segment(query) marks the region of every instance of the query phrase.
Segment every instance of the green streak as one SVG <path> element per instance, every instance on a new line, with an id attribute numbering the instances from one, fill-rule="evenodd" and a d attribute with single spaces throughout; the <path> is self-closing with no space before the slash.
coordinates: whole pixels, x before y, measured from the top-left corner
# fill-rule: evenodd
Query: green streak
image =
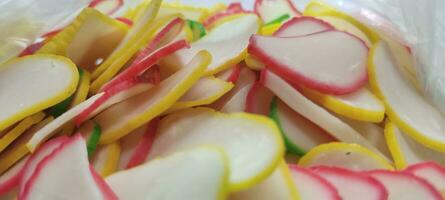
<path id="1" fill-rule="evenodd" d="M 306 153 L 306 151 L 305 151 L 290 140 L 287 136 L 283 129 L 279 118 L 278 111 L 278 104 L 276 96 L 272 101 L 269 116 L 274 120 L 278 127 L 280 131 L 283 136 L 284 141 L 288 152 L 294 154 L 301 156 L 305 155 Z"/>
<path id="2" fill-rule="evenodd" d="M 285 14 L 283 15 L 282 15 L 275 19 L 271 21 L 266 23 L 264 26 L 265 26 L 277 23 L 281 23 L 286 20 L 290 18 L 290 15 L 289 14 Z"/>
<path id="3" fill-rule="evenodd" d="M 53 106 L 47 109 L 46 112 L 50 115 L 56 118 L 66 112 L 69 108 L 74 97 L 74 93 L 73 95 Z M 82 69 L 79 69 L 79 83 L 80 85 L 80 81 L 84 73 Z"/>
<path id="4" fill-rule="evenodd" d="M 69 106 L 70 106 L 71 102 L 74 97 L 72 94 L 71 96 L 59 103 L 51 107 L 46 110 L 48 114 L 56 118 L 61 115 L 68 110 Z"/>
<path id="5" fill-rule="evenodd" d="M 193 39 L 194 41 L 199 39 L 205 36 L 206 34 L 206 30 L 204 26 L 200 23 L 196 21 L 191 20 L 187 20 L 187 25 L 189 26 L 193 33 Z"/>
<path id="6" fill-rule="evenodd" d="M 94 153 L 98 145 L 100 139 L 101 133 L 101 129 L 100 125 L 95 122 L 94 121 L 94 126 L 91 134 L 89 138 L 88 139 L 87 144 L 87 148 L 88 156 L 92 156 Z"/>

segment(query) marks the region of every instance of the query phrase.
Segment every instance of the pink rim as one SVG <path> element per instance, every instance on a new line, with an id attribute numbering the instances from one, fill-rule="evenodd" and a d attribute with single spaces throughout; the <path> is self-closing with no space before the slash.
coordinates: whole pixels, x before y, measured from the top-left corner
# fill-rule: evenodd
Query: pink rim
<path id="1" fill-rule="evenodd" d="M 137 78 L 143 82 L 152 83 L 150 84 L 155 84 L 155 85 L 160 83 L 161 79 L 160 68 L 160 66 L 156 65 L 155 66 L 150 68 L 150 69 L 146 71 L 141 75 L 137 77 Z"/>
<path id="2" fill-rule="evenodd" d="M 358 179 L 365 182 L 378 190 L 379 194 L 379 199 L 382 200 L 387 200 L 388 198 L 388 192 L 383 184 L 378 181 L 370 176 L 363 173 L 357 172 L 342 168 L 336 167 L 321 166 L 317 166 L 315 167 L 311 167 L 310 169 L 314 172 L 316 173 L 316 171 L 329 172 L 343 176 L 354 177 L 352 178 Z"/>
<path id="3" fill-rule="evenodd" d="M 133 154 L 130 159 L 126 167 L 128 169 L 139 165 L 145 162 L 146 159 L 152 147 L 153 141 L 154 143 L 155 136 L 160 118 L 158 117 L 149 122 L 149 124 L 146 128 L 146 130 L 142 138 L 135 149 Z"/>
<path id="4" fill-rule="evenodd" d="M 131 27 L 133 25 L 133 21 L 127 18 L 121 17 L 116 17 L 115 19 Z"/>
<path id="5" fill-rule="evenodd" d="M 96 184 L 97 184 L 101 191 L 104 196 L 104 199 L 111 200 L 117 200 L 119 199 L 117 196 L 109 186 L 100 175 L 96 172 L 94 168 L 90 165 L 89 168 L 91 172 L 93 178 Z"/>
<path id="6" fill-rule="evenodd" d="M 119 93 L 135 86 L 143 82 L 142 80 L 137 78 L 133 78 L 119 83 L 110 88 L 105 91 L 105 93 L 96 100 L 88 107 L 81 112 L 75 119 L 75 123 L 78 127 L 89 118 L 89 115 L 93 112 L 101 105 L 107 101 L 109 99 L 115 95 Z"/>
<path id="7" fill-rule="evenodd" d="M 445 177 L 445 168 L 438 164 L 438 163 L 430 161 L 431 162 L 425 162 L 412 165 L 406 168 L 405 171 L 411 174 L 415 175 L 415 172 L 418 170 L 425 168 L 431 168 L 436 170 Z"/>
<path id="8" fill-rule="evenodd" d="M 264 18 L 260 15 L 262 14 L 258 10 L 261 5 L 263 1 L 264 0 L 255 0 L 254 7 L 254 12 L 259 16 L 262 18 Z M 297 16 L 301 16 L 302 14 L 290 0 L 285 0 L 288 4 L 292 11 L 293 10 Z"/>
<path id="9" fill-rule="evenodd" d="M 252 113 L 256 114 L 269 115 L 268 111 L 270 107 L 270 104 L 272 101 L 274 94 L 271 93 L 271 96 L 266 96 L 264 92 L 262 94 L 261 91 L 262 87 L 264 91 L 265 87 L 263 85 L 260 80 L 254 83 L 248 93 L 246 99 L 246 112 Z M 266 111 L 264 111 L 264 108 L 266 108 Z"/>
<path id="10" fill-rule="evenodd" d="M 37 149 L 26 162 L 23 168 L 20 173 L 19 185 L 20 187 L 18 195 L 19 199 L 23 195 L 24 189 L 27 183 L 31 177 L 33 172 L 31 172 L 29 178 L 25 181 L 23 176 L 28 169 L 29 171 L 29 166 L 40 153 L 41 152 L 45 149 L 49 148 L 53 148 L 52 153 L 53 152 L 62 146 L 62 145 L 70 139 L 66 136 L 60 136 L 60 137 L 50 140 L 43 145 L 37 148 Z M 48 154 L 48 155 L 42 158 L 42 160 L 51 154 L 51 153 Z M 35 164 L 37 164 L 41 161 L 37 161 L 37 163 Z"/>
<path id="11" fill-rule="evenodd" d="M 241 70 L 241 66 L 238 64 L 234 66 L 232 70 L 232 72 L 229 77 L 228 77 L 226 81 L 228 81 L 234 83 L 237 81 L 240 75 Z"/>
<path id="12" fill-rule="evenodd" d="M 265 84 L 267 80 L 267 76 L 268 70 L 266 69 L 262 69 L 260 73 L 259 82 L 263 85 Z"/>
<path id="13" fill-rule="evenodd" d="M 240 12 L 244 11 L 243 7 L 242 7 L 241 3 L 237 2 L 233 2 L 235 3 L 230 3 L 226 10 L 226 12 Z"/>
<path id="14" fill-rule="evenodd" d="M 398 171 L 378 170 L 374 170 L 366 172 L 366 174 L 370 174 L 371 176 L 374 174 L 382 174 L 392 176 L 405 176 L 405 177 L 416 181 L 420 184 L 424 186 L 432 195 L 439 200 L 442 199 L 442 196 L 439 191 L 437 191 L 434 187 L 434 186 L 424 179 L 416 176 L 405 171 Z"/>
<path id="15" fill-rule="evenodd" d="M 258 81 L 253 84 L 246 97 L 246 102 L 245 109 L 246 107 L 245 111 L 250 113 L 254 113 L 255 111 L 254 105 L 256 98 L 256 93 L 261 85 L 262 84 L 258 82 Z"/>
<path id="16" fill-rule="evenodd" d="M 298 165 L 292 164 L 288 164 L 288 168 L 289 167 L 291 171 L 298 171 L 303 173 L 309 176 L 318 182 L 325 187 L 328 191 L 330 195 L 332 200 L 341 200 L 341 198 L 336 188 L 330 183 L 326 180 L 325 179 L 309 170 L 296 166 Z"/>
<path id="17" fill-rule="evenodd" d="M 19 184 L 20 180 L 20 175 L 23 168 L 19 172 L 12 177 L 11 178 L 0 185 L 0 195 L 6 194 Z"/>
<path id="18" fill-rule="evenodd" d="M 411 47 L 406 45 L 405 47 L 410 54 L 412 54 L 412 48 Z"/>
<path id="19" fill-rule="evenodd" d="M 99 91 L 104 91 L 111 87 L 115 84 L 121 81 L 129 78 L 134 77 L 140 74 L 144 71 L 147 70 L 157 62 L 162 57 L 173 53 L 181 49 L 185 48 L 189 48 L 189 46 L 185 40 L 176 41 L 156 50 L 155 49 L 169 32 L 176 26 L 178 25 L 180 26 L 175 34 L 179 34 L 183 25 L 184 27 L 184 21 L 180 18 L 176 18 L 164 27 L 155 37 L 145 49 L 141 51 L 130 65 L 129 67 L 119 74 L 114 78 L 103 86 Z"/>
<path id="20" fill-rule="evenodd" d="M 139 53 L 138 54 L 136 58 L 132 63 L 130 66 L 133 65 L 137 64 L 142 61 L 154 51 L 156 47 L 158 47 L 163 39 L 170 33 L 174 30 L 175 26 L 179 26 L 178 27 L 174 33 L 175 36 L 179 34 L 182 30 L 185 24 L 185 21 L 181 18 L 178 17 L 173 20 L 169 23 L 162 29 L 157 34 L 147 47 Z"/>
<path id="21" fill-rule="evenodd" d="M 63 143 L 57 148 L 47 156 L 39 162 L 35 170 L 31 176 L 28 182 L 25 184 L 22 196 L 19 196 L 19 199 L 28 199 L 29 194 L 32 186 L 39 176 L 40 176 L 41 172 L 46 165 L 56 156 L 69 145 L 70 145 L 78 140 L 84 140 L 81 134 L 77 134 L 67 141 Z M 117 197 L 111 189 L 104 181 L 103 179 L 99 177 L 99 176 L 90 165 L 89 167 L 91 174 L 93 177 L 93 179 L 103 194 L 105 198 L 111 200 L 118 199 Z"/>
<path id="22" fill-rule="evenodd" d="M 30 190 L 31 187 L 38 177 L 41 171 L 46 164 L 47 163 L 56 155 L 67 145 L 70 144 L 75 141 L 75 139 L 79 138 L 83 139 L 83 137 L 79 134 L 77 134 L 73 139 L 69 139 L 68 137 L 65 141 L 65 139 L 59 139 L 61 143 L 58 147 L 57 147 L 49 154 L 40 161 L 37 165 L 34 171 L 30 177 L 23 186 L 23 191 L 22 196 L 19 192 L 19 199 L 29 199 L 26 197 L 28 197 Z"/>
<path id="23" fill-rule="evenodd" d="M 38 42 L 30 45 L 24 50 L 19 54 L 19 57 L 21 57 L 34 54 L 37 50 L 38 51 L 45 43 L 43 40 L 42 42 Z"/>
<path id="24" fill-rule="evenodd" d="M 133 65 L 128 68 L 123 72 L 110 81 L 109 84 L 105 85 L 102 90 L 105 91 L 105 94 L 98 98 L 95 102 L 85 109 L 75 118 L 75 122 L 77 126 L 81 125 L 84 121 L 88 119 L 88 116 L 107 100 L 116 94 L 125 90 L 143 81 L 137 77 L 141 73 L 153 67 L 160 59 L 177 51 L 184 48 L 189 47 L 185 40 L 180 40 L 162 48 L 145 58 L 135 65 Z"/>
<path id="25" fill-rule="evenodd" d="M 21 162 L 25 162 L 21 168 L 13 175 L 7 180 L 1 183 L 0 184 L 0 195 L 2 195 L 10 191 L 20 183 L 21 176 L 26 165 L 27 161 L 28 160 L 23 160 L 25 161 L 18 161 Z M 26 157 L 22 159 L 29 159 L 29 157 Z M 9 170 L 14 167 L 16 166 L 14 166 L 9 169 Z M 18 163 L 14 164 L 17 165 L 17 164 Z M 6 173 L 5 171 L 4 174 Z"/>
<path id="26" fill-rule="evenodd" d="M 279 34 L 284 31 L 291 26 L 298 23 L 305 21 L 311 21 L 321 25 L 322 26 L 326 28 L 326 30 L 335 30 L 335 28 L 329 23 L 319 19 L 312 17 L 302 16 L 300 17 L 295 17 L 288 21 L 283 24 L 273 35 L 279 37 Z"/>
<path id="27" fill-rule="evenodd" d="M 278 61 L 268 56 L 267 53 L 257 46 L 257 42 L 254 34 L 250 39 L 250 43 L 248 47 L 248 52 L 260 59 L 266 66 L 293 84 L 299 85 L 300 84 L 304 85 L 309 88 L 317 90 L 323 93 L 338 95 L 342 95 L 350 93 L 355 91 L 361 88 L 366 84 L 368 80 L 368 76 L 367 72 L 366 67 L 364 67 L 363 74 L 357 79 L 355 83 L 348 86 L 333 86 L 329 84 L 316 81 L 301 74 L 293 70 L 288 66 L 282 64 Z M 362 40 L 355 36 L 346 32 L 340 31 L 341 32 L 348 34 L 362 42 L 363 45 L 368 49 L 366 45 Z M 333 30 L 323 31 L 326 32 Z"/>
<path id="28" fill-rule="evenodd" d="M 43 38 L 48 38 L 54 36 L 63 30 L 63 28 L 61 29 L 54 30 L 44 34 L 42 37 Z"/>
<path id="29" fill-rule="evenodd" d="M 124 0 L 113 0 L 113 1 L 117 2 L 116 6 L 110 10 L 105 14 L 110 15 L 111 15 L 115 13 L 124 3 Z M 104 0 L 93 0 L 88 7 L 94 8 L 100 4 L 101 3 L 106 1 Z"/>

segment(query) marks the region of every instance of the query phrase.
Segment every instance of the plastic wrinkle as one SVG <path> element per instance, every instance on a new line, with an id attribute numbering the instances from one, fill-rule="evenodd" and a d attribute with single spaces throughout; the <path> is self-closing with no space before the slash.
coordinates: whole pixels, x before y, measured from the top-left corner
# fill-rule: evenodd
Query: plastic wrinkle
<path id="1" fill-rule="evenodd" d="M 374 28 L 379 34 L 392 39 L 407 47 L 413 55 L 416 61 L 415 66 L 417 77 L 422 85 L 423 91 L 440 111 L 445 114 L 445 57 L 442 55 L 445 50 L 445 11 L 445 1 L 441 0 L 425 0 L 421 1 L 415 0 L 380 0 L 376 1 L 364 0 L 319 0 L 314 2 L 319 5 L 328 5 L 345 13 L 351 16 L 370 27 Z"/>
<path id="2" fill-rule="evenodd" d="M 2 0 L 0 4 L 0 30 L 2 30 L 0 36 L 1 49 L 0 50 L 0 64 L 1 64 L 20 54 L 25 48 L 35 42 L 42 35 L 53 30 L 57 30 L 69 23 L 76 17 L 80 10 L 89 4 L 89 0 L 63 0 L 63 3 L 54 3 L 54 0 L 41 0 L 37 1 L 33 0 Z"/>

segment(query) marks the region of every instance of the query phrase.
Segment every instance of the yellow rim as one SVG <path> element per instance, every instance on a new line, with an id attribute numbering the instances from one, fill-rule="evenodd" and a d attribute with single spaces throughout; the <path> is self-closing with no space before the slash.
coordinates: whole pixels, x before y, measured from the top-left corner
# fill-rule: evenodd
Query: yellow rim
<path id="1" fill-rule="evenodd" d="M 105 177 L 106 177 L 110 175 L 116 171 L 118 166 L 120 155 L 121 149 L 119 143 L 116 143 L 118 142 L 107 145 L 107 147 L 106 147 L 108 151 L 107 157 L 105 163 L 103 167 L 100 171 L 102 176 Z"/>
<path id="2" fill-rule="evenodd" d="M 223 64 L 210 70 L 207 70 L 205 73 L 207 76 L 216 74 L 217 73 L 225 70 L 242 61 L 246 59 L 247 55 L 248 55 L 247 48 L 246 48 L 237 56 L 229 60 L 228 60 Z M 214 23 L 211 27 L 213 28 L 217 28 L 217 26 L 221 25 L 228 22 L 250 14 L 234 14 L 234 15 L 227 17 L 224 18 Z M 261 26 L 261 21 L 258 17 L 257 19 L 258 29 L 255 31 L 258 32 Z"/>
<path id="3" fill-rule="evenodd" d="M 224 172 L 222 180 L 222 184 L 220 187 L 220 189 L 217 195 L 217 199 L 220 200 L 225 200 L 227 197 L 229 193 L 229 180 L 230 174 L 229 159 L 227 155 L 224 151 L 224 150 L 216 146 L 208 145 L 203 145 L 197 148 L 207 148 L 210 150 L 218 152 L 220 154 L 223 161 L 224 168 Z"/>
<path id="4" fill-rule="evenodd" d="M 229 192 L 229 182 L 230 172 L 229 159 L 227 155 L 222 148 L 212 145 L 205 144 L 203 145 L 199 145 L 199 146 L 184 150 L 173 153 L 175 154 L 164 156 L 159 156 L 151 160 L 150 162 L 157 161 L 163 162 L 161 161 L 165 159 L 166 159 L 173 155 L 182 154 L 193 151 L 193 150 L 198 149 L 205 149 L 211 151 L 217 152 L 222 160 L 224 171 L 220 188 L 220 189 L 217 193 L 217 197 L 215 198 L 219 200 L 223 200 L 227 199 L 227 196 Z M 140 165 L 133 168 L 132 169 L 139 167 L 141 167 L 141 165 Z"/>
<path id="5" fill-rule="evenodd" d="M 314 100 L 333 111 L 339 114 L 356 120 L 374 122 L 380 122 L 384 119 L 385 110 L 379 111 L 375 111 L 363 109 L 345 104 L 332 96 L 321 94 L 317 94 L 313 92 L 305 90 L 305 93 Z M 377 43 L 380 39 L 379 35 L 373 30 L 367 26 L 358 21 L 354 18 L 328 5 L 318 1 L 313 1 L 309 3 L 304 12 L 304 15 L 316 17 L 321 17 L 325 16 L 334 17 L 345 21 L 351 24 L 361 31 L 370 41 L 372 45 Z M 383 104 L 380 100 L 379 103 Z"/>
<path id="6" fill-rule="evenodd" d="M 273 162 L 271 162 L 269 166 L 265 168 L 263 172 L 258 174 L 250 179 L 239 183 L 234 183 L 230 185 L 230 192 L 239 191 L 248 188 L 264 180 L 271 174 L 272 174 L 275 169 L 279 164 L 281 160 L 284 155 L 285 150 L 283 140 L 280 133 L 278 128 L 274 122 L 267 117 L 256 115 L 244 113 L 240 113 L 228 114 L 220 113 L 213 111 L 216 115 L 218 115 L 229 118 L 233 117 L 236 118 L 242 118 L 247 119 L 258 122 L 258 123 L 266 125 L 271 128 L 276 143 L 278 148 L 277 153 Z"/>
<path id="7" fill-rule="evenodd" d="M 155 0 L 146 5 L 142 4 L 140 5 L 144 5 L 139 12 L 135 18 L 134 23 L 132 27 L 128 32 L 121 42 L 114 50 L 105 61 L 94 70 L 92 74 L 92 79 L 96 79 L 103 73 L 112 65 L 121 65 L 118 67 L 122 67 L 131 57 L 135 53 L 149 41 L 150 37 L 149 36 L 155 31 L 152 27 L 154 19 L 156 15 L 160 8 L 161 0 Z M 144 16 L 144 12 L 148 12 L 145 22 L 142 26 L 137 26 L 140 19 Z M 138 32 L 131 32 L 137 27 L 139 28 Z M 150 11 L 155 11 L 151 13 Z M 128 53 L 125 52 L 128 51 Z"/>
<path id="8" fill-rule="evenodd" d="M 370 28 L 367 26 L 358 21 L 354 18 L 344 13 L 339 11 L 332 7 L 328 5 L 318 1 L 311 1 L 306 7 L 305 12 L 304 10 L 303 15 L 308 16 L 312 16 L 316 17 L 321 16 L 331 16 L 342 19 L 350 23 L 355 26 L 363 32 L 370 40 L 372 44 L 376 43 L 380 40 L 378 34 Z"/>
<path id="9" fill-rule="evenodd" d="M 320 104 L 336 113 L 347 117 L 353 119 L 361 121 L 374 122 L 381 122 L 384 118 L 385 110 L 384 104 L 376 97 L 373 98 L 380 104 L 381 104 L 382 110 L 378 111 L 374 110 L 369 110 L 347 104 L 338 99 L 334 96 L 323 94 L 316 91 L 305 88 L 301 91 L 309 98 L 314 101 Z"/>
<path id="10" fill-rule="evenodd" d="M 205 147 L 209 149 L 209 150 L 216 151 L 220 154 L 223 161 L 224 172 L 222 180 L 222 184 L 220 187 L 220 189 L 217 195 L 217 199 L 220 200 L 225 200 L 227 197 L 229 193 L 229 180 L 230 174 L 229 159 L 227 155 L 221 148 L 214 146 L 209 145 L 205 145 L 200 148 Z"/>
<path id="11" fill-rule="evenodd" d="M 3 136 L 0 140 L 0 152 L 1 152 L 7 148 L 10 144 L 20 136 L 28 129 L 35 124 L 39 122 L 45 117 L 45 113 L 41 112 L 38 113 L 26 118 L 19 123 L 11 130 Z"/>
<path id="12" fill-rule="evenodd" d="M 11 150 L 6 150 L 6 151 L 2 153 L 6 155 L 0 159 L 0 174 L 4 173 L 7 170 L 19 161 L 29 153 L 30 153 L 27 147 L 26 146 L 26 142 L 19 144 L 19 146 L 15 146 L 15 148 Z M 54 119 L 51 115 L 35 125 L 37 127 L 42 127 L 44 126 Z M 8 149 L 11 148 L 10 146 Z M 25 133 L 28 134 L 30 133 Z"/>
<path id="13" fill-rule="evenodd" d="M 119 22 L 105 15 L 94 9 L 90 8 L 85 8 L 76 18 L 72 23 L 61 32 L 55 36 L 39 50 L 35 53 L 44 54 L 55 54 L 65 56 L 66 54 L 66 50 L 71 42 L 74 38 L 78 31 L 82 26 L 88 19 L 95 18 L 124 33 L 128 32 L 128 28 L 126 25 Z"/>
<path id="14" fill-rule="evenodd" d="M 21 160 L 24 156 L 26 156 L 29 152 L 26 146 L 20 146 L 18 147 L 12 151 L 1 160 L 0 161 L 0 173 L 2 174 L 8 170 L 10 168 L 16 163 Z"/>
<path id="15" fill-rule="evenodd" d="M 161 0 L 154 0 L 148 4 L 143 6 L 135 18 L 134 23 L 132 27 L 127 33 L 123 40 L 126 40 L 124 44 L 119 44 L 118 46 L 104 62 L 93 71 L 92 75 L 92 79 L 96 79 L 110 67 L 113 67 L 110 65 L 121 65 L 118 67 L 122 67 L 131 57 L 135 53 L 145 45 L 151 38 L 150 36 L 156 31 L 153 27 L 153 22 L 158 11 L 160 7 Z M 153 9 L 155 13 L 147 13 L 149 14 L 145 22 L 138 32 L 131 33 L 138 23 L 139 18 L 143 16 L 144 12 L 152 11 Z"/>
<path id="16" fill-rule="evenodd" d="M 353 144 L 336 142 L 331 142 L 333 143 L 328 143 L 320 145 L 312 149 L 299 160 L 298 164 L 302 166 L 309 166 L 312 161 L 313 160 L 319 155 L 324 153 L 336 151 L 336 150 L 353 152 L 361 154 L 370 158 L 374 160 L 378 163 L 385 169 L 389 170 L 393 170 L 394 168 L 386 159 L 382 157 L 368 149 L 357 144 Z"/>
<path id="17" fill-rule="evenodd" d="M 212 7 L 209 9 L 209 15 L 206 17 L 209 17 L 213 15 L 226 9 L 227 9 L 227 5 L 223 3 L 218 3 L 216 4 Z"/>
<path id="18" fill-rule="evenodd" d="M 262 27 L 260 31 L 261 34 L 264 35 L 271 35 L 277 31 L 281 26 L 283 24 L 277 23 L 272 23 L 274 24 L 270 24 Z"/>
<path id="19" fill-rule="evenodd" d="M 204 75 L 207 76 L 213 75 L 218 73 L 219 72 L 226 70 L 230 68 L 244 60 L 246 60 L 245 59 L 247 55 L 247 49 L 245 49 L 237 56 L 227 61 L 223 64 L 210 70 L 207 70 Z"/>
<path id="20" fill-rule="evenodd" d="M 89 88 L 90 78 L 90 73 L 84 70 L 82 73 L 83 73 L 82 77 L 79 84 L 77 91 L 72 102 L 70 106 L 71 108 L 79 104 L 85 100 L 87 96 Z"/>
<path id="21" fill-rule="evenodd" d="M 195 82 L 199 79 L 206 68 L 211 61 L 211 55 L 206 51 L 202 51 L 197 54 L 202 54 L 202 58 L 203 58 L 198 66 L 190 72 L 188 77 L 184 77 L 180 83 L 174 88 L 165 95 L 163 99 L 153 104 L 150 108 L 146 110 L 138 116 L 131 119 L 121 127 L 118 127 L 117 129 L 107 132 L 103 132 L 100 141 L 101 144 L 107 144 L 116 141 L 138 127 L 145 123 L 147 119 L 151 119 L 164 112 L 180 98 L 185 91 L 192 87 Z"/>
<path id="22" fill-rule="evenodd" d="M 284 160 L 282 160 L 279 165 L 278 167 L 284 178 L 285 178 L 286 184 L 288 187 L 291 194 L 291 198 L 294 200 L 299 200 L 300 198 L 300 196 L 293 180 L 292 177 L 291 173 L 287 165 Z"/>
<path id="23" fill-rule="evenodd" d="M 70 108 L 72 108 L 86 100 L 88 94 L 90 81 L 90 75 L 87 71 L 83 70 L 82 72 L 83 74 L 80 81 L 78 88 L 74 97 L 71 103 Z M 71 135 L 75 127 L 75 126 L 74 122 L 69 122 L 65 125 L 64 126 L 62 131 L 62 135 Z"/>
<path id="24" fill-rule="evenodd" d="M 401 170 L 405 168 L 407 166 L 407 162 L 404 155 L 403 156 L 402 150 L 399 143 L 398 142 L 397 137 L 395 133 L 395 129 L 396 127 L 391 121 L 387 120 L 385 124 L 385 126 L 384 133 L 386 142 L 389 150 L 394 160 L 395 165 L 396 169 Z"/>
<path id="25" fill-rule="evenodd" d="M 422 92 L 422 88 L 421 84 L 417 78 L 417 74 L 415 69 L 414 68 L 413 64 L 406 60 L 409 59 L 414 59 L 412 55 L 408 58 L 404 58 L 402 62 L 396 57 L 400 57 L 394 55 L 395 60 L 399 65 L 401 70 L 400 71 L 405 77 L 409 79 L 409 80 L 416 88 L 419 92 Z M 400 54 L 401 53 L 399 49 L 402 48 L 407 48 L 401 44 L 397 41 L 391 38 L 384 35 L 383 36 L 382 34 L 381 39 L 387 43 L 390 49 L 393 54 Z M 408 50 L 403 50 L 406 51 Z"/>
<path id="26" fill-rule="evenodd" d="M 141 10 L 149 4 L 149 1 L 143 1 L 135 7 L 133 8 L 128 9 L 122 16 L 125 18 L 129 19 L 133 21 L 135 20 Z"/>
<path id="27" fill-rule="evenodd" d="M 265 69 L 265 65 L 260 61 L 252 55 L 251 54 L 247 54 L 247 55 L 244 61 L 245 61 L 245 62 L 247 66 L 248 67 L 253 70 L 258 71 L 263 69 L 264 67 Z"/>
<path id="28" fill-rule="evenodd" d="M 147 29 L 143 29 L 137 33 L 129 40 L 123 45 L 123 47 L 114 52 L 106 59 L 104 63 L 99 66 L 92 74 L 92 79 L 96 79 L 92 83 L 90 87 L 90 93 L 95 93 L 107 82 L 113 78 L 126 63 L 130 60 L 132 56 L 136 53 L 143 47 L 152 40 L 155 35 L 160 28 L 164 26 L 172 20 L 178 17 L 182 17 L 179 15 L 170 15 L 159 20 L 153 23 L 147 23 L 148 27 Z"/>
<path id="29" fill-rule="evenodd" d="M 207 77 L 210 79 L 218 83 L 221 87 L 218 92 L 211 96 L 201 99 L 193 101 L 178 101 L 166 112 L 169 113 L 182 109 L 198 106 L 205 105 L 207 105 L 217 100 L 218 99 L 233 88 L 234 86 L 232 83 L 224 81 L 214 77 Z"/>
<path id="30" fill-rule="evenodd" d="M 70 70 L 72 74 L 71 78 L 71 82 L 67 86 L 67 87 L 60 91 L 60 93 L 56 95 L 51 97 L 44 101 L 36 103 L 36 104 L 28 108 L 21 111 L 7 119 L 0 122 L 0 130 L 2 130 L 25 118 L 26 117 L 36 113 L 54 105 L 62 101 L 67 98 L 74 93 L 77 87 L 79 76 L 77 68 L 73 62 L 67 58 L 59 56 L 54 55 L 38 54 L 28 56 L 19 58 L 13 59 L 0 66 L 0 68 L 4 67 L 8 65 L 12 65 L 23 60 L 28 59 L 43 59 L 50 58 L 65 63 Z"/>
<path id="31" fill-rule="evenodd" d="M 205 111 L 210 113 L 217 117 L 228 118 L 238 118 L 250 120 L 255 122 L 259 124 L 265 125 L 270 128 L 274 140 L 277 145 L 276 154 L 273 160 L 269 165 L 265 167 L 263 171 L 252 177 L 250 179 L 235 183 L 230 183 L 229 190 L 231 192 L 235 192 L 243 190 L 248 188 L 254 185 L 259 183 L 264 180 L 270 175 L 271 175 L 278 166 L 284 155 L 285 151 L 284 143 L 280 132 L 276 124 L 269 118 L 264 116 L 245 113 L 233 113 L 229 114 L 218 112 L 210 108 L 204 107 L 199 107 L 197 108 L 191 108 L 191 110 L 198 111 Z M 188 115 L 187 110 L 174 114 L 179 116 L 184 115 Z M 167 124 L 170 122 L 166 121 L 165 123 Z"/>
<path id="32" fill-rule="evenodd" d="M 445 142 L 440 141 L 431 139 L 424 135 L 419 131 L 418 131 L 399 117 L 398 115 L 392 108 L 381 91 L 376 78 L 376 73 L 375 69 L 376 69 L 374 62 L 373 62 L 377 45 L 374 45 L 371 49 L 369 54 L 368 69 L 368 73 L 370 78 L 369 81 L 372 89 L 375 94 L 382 100 L 385 105 L 386 109 L 386 113 L 389 119 L 399 127 L 403 132 L 407 134 L 415 140 L 420 143 L 427 147 L 440 152 L 445 152 Z"/>
<path id="33" fill-rule="evenodd" d="M 185 37 L 186 41 L 190 43 L 191 42 L 192 42 L 194 38 L 193 37 L 193 32 L 189 26 L 185 25 L 183 28 L 183 32 L 185 33 Z"/>

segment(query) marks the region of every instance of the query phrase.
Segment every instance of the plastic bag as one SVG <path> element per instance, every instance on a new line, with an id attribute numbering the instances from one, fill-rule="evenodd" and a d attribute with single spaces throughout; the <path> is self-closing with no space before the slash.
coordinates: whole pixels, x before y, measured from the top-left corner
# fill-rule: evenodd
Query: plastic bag
<path id="1" fill-rule="evenodd" d="M 380 34 L 384 34 L 410 47 L 416 59 L 416 71 L 424 92 L 439 109 L 445 113 L 445 56 L 440 55 L 445 51 L 445 0 L 324 0 L 320 0 L 354 17 L 360 21 L 376 29 Z M 70 21 L 80 10 L 92 0 L 45 0 L 0 0 L 0 51 L 0 64 L 17 55 L 43 33 L 53 30 L 55 27 Z M 185 0 L 181 1 L 190 5 L 209 7 L 218 3 L 230 3 L 236 0 Z M 302 11 L 309 0 L 293 0 Z M 247 9 L 252 9 L 254 0 L 240 0 Z M 125 6 L 133 6 L 142 0 L 126 0 Z M 181 2 L 180 0 L 165 0 L 169 2 Z"/>
<path id="2" fill-rule="evenodd" d="M 0 64 L 5 62 L 11 58 L 16 56 L 39 37 L 43 34 L 55 29 L 66 24 L 74 18 L 81 9 L 87 6 L 91 0 L 21 0 L 0 0 Z"/>
<path id="3" fill-rule="evenodd" d="M 445 50 L 445 0 L 343 0 L 317 0 L 334 7 L 352 16 L 358 20 L 377 30 L 378 34 L 383 34 L 409 47 L 415 58 L 415 70 L 423 91 L 436 106 L 445 114 L 445 56 L 442 55 Z M 192 5 L 210 6 L 219 3 L 231 3 L 235 0 L 183 0 L 180 2 Z M 293 0 L 299 10 L 303 11 L 310 0 Z M 252 7 L 254 0 L 239 0 L 248 9 L 253 9 Z M 172 2 L 179 0 L 166 0 Z"/>
<path id="4" fill-rule="evenodd" d="M 415 70 L 423 91 L 436 106 L 445 114 L 445 57 L 443 53 L 445 50 L 445 0 L 339 0 L 320 0 L 354 17 L 360 21 L 376 29 L 380 34 L 384 34 L 410 47 L 415 59 Z"/>

